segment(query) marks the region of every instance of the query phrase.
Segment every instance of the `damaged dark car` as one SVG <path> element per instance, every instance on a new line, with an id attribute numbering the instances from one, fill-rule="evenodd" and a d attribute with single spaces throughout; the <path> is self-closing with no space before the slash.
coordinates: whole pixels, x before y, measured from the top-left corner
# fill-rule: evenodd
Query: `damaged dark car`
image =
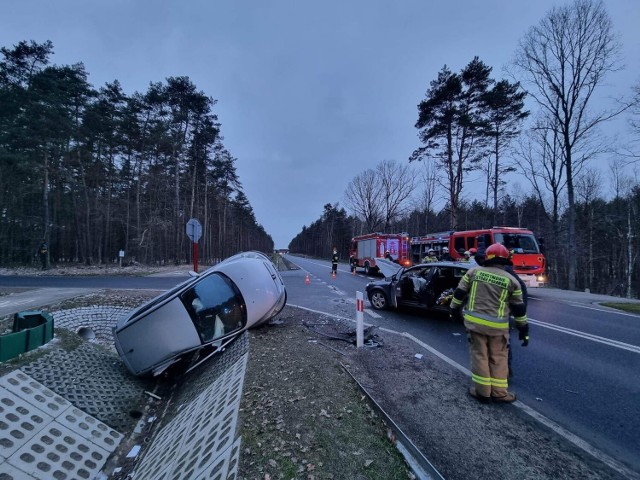
<path id="1" fill-rule="evenodd" d="M 366 287 L 366 293 L 372 307 L 377 310 L 406 306 L 433 311 L 448 311 L 450 302 L 454 291 L 464 274 L 472 267 L 477 265 L 463 262 L 435 262 L 417 265 L 408 268 L 399 268 L 389 276 L 384 279 L 368 283 Z"/>

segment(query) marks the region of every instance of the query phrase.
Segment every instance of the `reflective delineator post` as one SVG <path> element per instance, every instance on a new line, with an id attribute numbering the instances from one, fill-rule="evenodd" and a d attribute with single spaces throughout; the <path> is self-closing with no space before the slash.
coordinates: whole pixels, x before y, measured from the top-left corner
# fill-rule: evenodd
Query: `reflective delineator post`
<path id="1" fill-rule="evenodd" d="M 364 299 L 363 292 L 357 291 L 356 294 L 356 342 L 357 348 L 363 347 L 363 321 L 364 303 Z"/>

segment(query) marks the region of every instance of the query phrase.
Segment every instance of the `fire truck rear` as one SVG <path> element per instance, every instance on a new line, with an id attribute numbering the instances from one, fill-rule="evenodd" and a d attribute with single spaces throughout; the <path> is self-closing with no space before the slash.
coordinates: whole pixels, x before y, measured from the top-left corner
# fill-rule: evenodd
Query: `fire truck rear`
<path id="1" fill-rule="evenodd" d="M 379 270 L 375 259 L 383 259 L 387 254 L 389 258 L 400 265 L 406 267 L 411 265 L 410 254 L 410 245 L 408 233 L 389 234 L 377 233 L 372 233 L 354 237 L 351 242 L 350 257 L 351 268 L 354 269 L 358 267 L 363 268 L 366 274 L 377 272 Z"/>

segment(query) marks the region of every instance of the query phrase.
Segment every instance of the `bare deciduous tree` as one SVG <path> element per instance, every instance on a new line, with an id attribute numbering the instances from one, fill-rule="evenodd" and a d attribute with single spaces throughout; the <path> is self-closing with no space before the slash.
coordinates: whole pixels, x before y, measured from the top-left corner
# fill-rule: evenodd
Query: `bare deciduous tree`
<path id="1" fill-rule="evenodd" d="M 583 269 L 585 273 L 585 284 L 591 288 L 595 276 L 594 261 L 594 248 L 595 212 L 596 204 L 595 200 L 599 197 L 601 193 L 600 189 L 601 181 L 599 172 L 591 168 L 586 168 L 581 175 L 577 177 L 576 186 L 576 190 L 580 201 L 584 206 L 586 218 L 586 242 L 585 249 L 587 253 L 581 257 L 586 257 L 586 264 Z"/>
<path id="2" fill-rule="evenodd" d="M 373 169 L 369 169 L 356 176 L 349 184 L 345 193 L 345 202 L 355 215 L 361 218 L 366 225 L 368 232 L 373 232 L 379 229 L 386 230 L 399 217 L 408 213 L 411 208 L 409 200 L 415 188 L 415 175 L 411 167 L 391 160 L 384 160 Z"/>
<path id="3" fill-rule="evenodd" d="M 345 192 L 345 200 L 346 204 L 354 213 L 354 214 L 362 219 L 366 225 L 368 232 L 373 232 L 381 226 L 383 214 L 382 213 L 382 208 L 380 186 L 376 172 L 372 169 L 368 169 L 354 177 L 349 184 Z"/>
<path id="4" fill-rule="evenodd" d="M 571 290 L 576 288 L 575 203 L 574 181 L 577 174 L 574 170 L 577 154 L 599 125 L 624 111 L 630 104 L 623 105 L 615 109 L 592 112 L 590 108 L 594 92 L 601 85 L 606 74 L 617 69 L 620 46 L 613 33 L 611 21 L 601 0 L 575 0 L 570 5 L 552 8 L 537 26 L 531 27 L 520 42 L 513 64 L 522 75 L 523 84 L 529 85 L 527 92 L 557 124 L 563 150 L 568 202 L 568 241 L 569 255 L 568 285 Z"/>
<path id="5" fill-rule="evenodd" d="M 408 213 L 410 209 L 409 200 L 415 188 L 415 175 L 412 168 L 408 165 L 403 165 L 391 160 L 385 160 L 376 167 L 376 172 L 379 178 L 381 189 L 383 208 L 383 230 L 387 231 L 391 223 L 399 217 Z"/>
<path id="6" fill-rule="evenodd" d="M 564 190 L 566 184 L 563 151 L 557 127 L 554 119 L 547 115 L 542 114 L 536 121 L 532 128 L 521 138 L 516 150 L 516 154 L 520 161 L 519 166 L 524 176 L 528 179 L 545 210 L 547 216 L 555 227 L 558 223 L 560 212 L 560 197 Z"/>

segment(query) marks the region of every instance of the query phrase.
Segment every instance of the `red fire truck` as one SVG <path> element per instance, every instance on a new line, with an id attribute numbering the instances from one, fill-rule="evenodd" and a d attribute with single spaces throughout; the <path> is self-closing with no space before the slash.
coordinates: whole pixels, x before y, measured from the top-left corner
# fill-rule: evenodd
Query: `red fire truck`
<path id="1" fill-rule="evenodd" d="M 352 238 L 350 250 L 350 262 L 352 268 L 363 267 L 366 274 L 372 273 L 379 270 L 375 260 L 385 258 L 385 253 L 388 251 L 392 261 L 406 267 L 411 265 L 410 254 L 410 245 L 408 233 L 389 234 L 379 233 L 370 233 L 372 234 L 363 235 Z"/>
<path id="2" fill-rule="evenodd" d="M 430 234 L 411 238 L 412 251 L 414 262 L 423 257 L 429 249 L 434 249 L 441 259 L 443 247 L 448 247 L 451 260 L 461 260 L 464 256 L 464 252 L 472 248 L 485 248 L 494 243 L 503 243 L 513 254 L 513 260 L 514 270 L 528 286 L 533 287 L 543 286 L 546 282 L 546 262 L 543 252 L 543 245 L 530 230 L 513 227 L 492 227 L 494 228 L 465 231 L 453 231 Z"/>

